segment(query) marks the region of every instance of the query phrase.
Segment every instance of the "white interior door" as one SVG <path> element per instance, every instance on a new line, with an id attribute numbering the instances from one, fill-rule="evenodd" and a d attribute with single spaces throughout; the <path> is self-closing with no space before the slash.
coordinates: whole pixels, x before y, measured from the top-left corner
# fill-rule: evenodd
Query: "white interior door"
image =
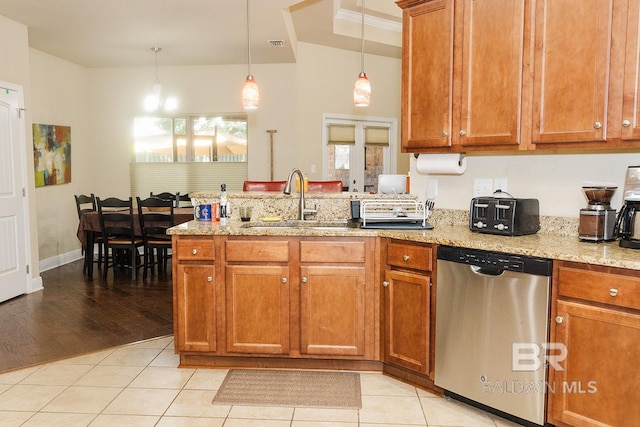
<path id="1" fill-rule="evenodd" d="M 0 301 L 4 301 L 27 292 L 28 287 L 26 225 L 25 192 L 25 178 L 24 151 L 25 147 L 24 134 L 24 121 L 22 117 L 23 95 L 20 87 L 0 82 Z"/>

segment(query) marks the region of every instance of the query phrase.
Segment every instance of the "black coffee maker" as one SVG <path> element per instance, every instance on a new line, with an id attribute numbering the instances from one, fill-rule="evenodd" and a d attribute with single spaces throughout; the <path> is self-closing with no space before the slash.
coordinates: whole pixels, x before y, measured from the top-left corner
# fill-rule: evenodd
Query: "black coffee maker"
<path id="1" fill-rule="evenodd" d="M 619 243 L 621 247 L 637 249 L 640 249 L 640 166 L 629 166 L 627 172 L 625 183 L 624 197 L 624 204 L 618 214 L 616 220 L 614 231 L 615 236 L 619 238 Z"/>

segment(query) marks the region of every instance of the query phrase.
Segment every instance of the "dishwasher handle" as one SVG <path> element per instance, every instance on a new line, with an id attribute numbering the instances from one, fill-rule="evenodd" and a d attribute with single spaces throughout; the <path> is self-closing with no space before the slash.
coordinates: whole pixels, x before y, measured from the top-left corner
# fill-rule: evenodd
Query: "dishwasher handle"
<path id="1" fill-rule="evenodd" d="M 500 276 L 506 271 L 502 268 L 487 266 L 482 266 L 470 265 L 471 271 L 475 274 L 485 276 Z"/>

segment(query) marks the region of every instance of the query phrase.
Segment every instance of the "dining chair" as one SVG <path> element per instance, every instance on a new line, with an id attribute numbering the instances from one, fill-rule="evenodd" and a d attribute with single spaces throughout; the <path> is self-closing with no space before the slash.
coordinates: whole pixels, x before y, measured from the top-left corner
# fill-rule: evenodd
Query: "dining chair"
<path id="1" fill-rule="evenodd" d="M 95 196 L 92 192 L 90 195 L 74 195 L 76 205 L 77 209 L 78 219 L 81 220 L 83 214 L 96 211 L 96 203 Z M 99 268 L 100 266 L 101 268 L 103 255 L 103 240 L 101 232 L 94 232 L 94 239 L 93 237 L 94 244 L 98 244 L 98 255 L 97 260 L 91 262 L 97 262 Z M 88 267 L 86 264 L 82 267 L 85 274 Z M 83 245 L 82 250 L 83 255 L 86 249 Z"/>
<path id="2" fill-rule="evenodd" d="M 171 237 L 166 234 L 167 229 L 174 225 L 174 205 L 171 200 L 152 197 L 145 199 L 140 199 L 140 197 L 136 197 L 138 213 L 138 217 L 142 233 L 144 253 L 143 270 L 143 281 L 147 276 L 147 272 L 150 268 L 152 274 L 154 271 L 154 266 L 158 265 L 158 273 L 167 271 L 167 263 L 170 256 L 169 252 L 172 244 Z"/>
<path id="3" fill-rule="evenodd" d="M 153 197 L 166 200 L 170 200 L 175 204 L 176 203 L 179 196 L 179 193 L 164 192 L 155 194 L 152 192 L 150 192 L 150 196 L 148 197 Z"/>
<path id="4" fill-rule="evenodd" d="M 243 192 L 254 192 L 277 191 L 282 192 L 286 185 L 286 181 L 244 181 L 243 186 Z"/>
<path id="5" fill-rule="evenodd" d="M 190 197 L 189 196 L 189 192 L 183 193 L 178 192 L 177 194 L 176 192 L 176 200 L 175 207 L 178 208 L 184 207 L 185 208 L 189 207 L 193 207 L 193 205 Z"/>
<path id="6" fill-rule="evenodd" d="M 323 193 L 332 192 L 343 192 L 343 184 L 341 180 L 332 180 L 328 181 L 307 181 L 307 192 L 325 192 Z"/>
<path id="7" fill-rule="evenodd" d="M 135 235 L 134 216 L 132 198 L 130 197 L 125 200 L 112 197 L 103 200 L 96 196 L 100 226 L 104 242 L 104 258 L 103 279 L 106 280 L 109 267 L 112 267 L 115 273 L 117 265 L 128 266 L 131 270 L 131 279 L 135 281 L 138 262 L 139 253 L 138 248 L 143 246 L 143 238 Z M 125 264 L 127 256 L 129 259 L 129 265 Z"/>

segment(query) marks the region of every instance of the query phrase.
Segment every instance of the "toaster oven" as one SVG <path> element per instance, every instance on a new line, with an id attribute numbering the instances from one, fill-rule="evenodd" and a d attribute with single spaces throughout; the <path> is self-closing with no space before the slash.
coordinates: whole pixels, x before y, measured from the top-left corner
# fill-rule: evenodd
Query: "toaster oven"
<path id="1" fill-rule="evenodd" d="M 491 234 L 514 236 L 519 235 L 534 234 L 540 229 L 539 214 L 539 201 L 536 199 L 527 199 L 500 197 L 478 197 L 472 199 L 470 207 L 469 222 L 470 231 Z"/>

